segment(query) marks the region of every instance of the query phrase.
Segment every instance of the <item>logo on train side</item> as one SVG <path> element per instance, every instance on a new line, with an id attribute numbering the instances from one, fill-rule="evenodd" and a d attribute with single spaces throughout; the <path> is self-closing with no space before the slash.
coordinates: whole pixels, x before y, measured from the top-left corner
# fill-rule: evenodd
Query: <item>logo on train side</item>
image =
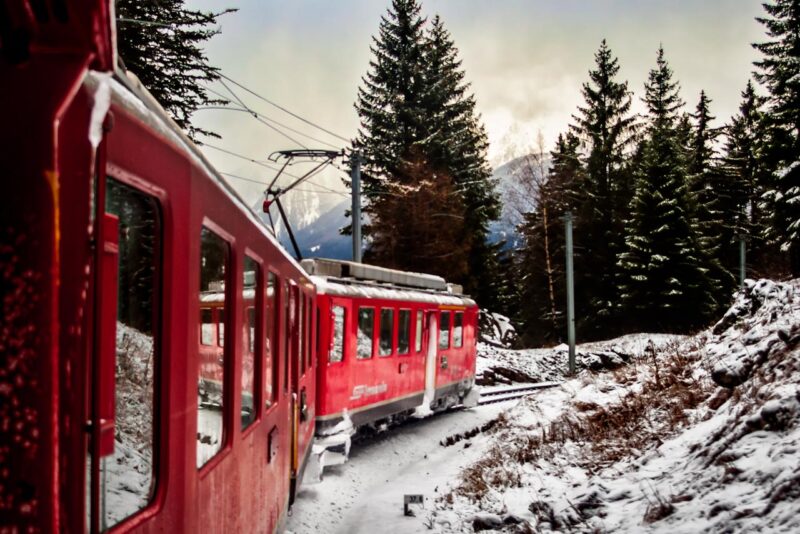
<path id="1" fill-rule="evenodd" d="M 372 386 L 360 385 L 355 386 L 351 395 L 350 400 L 357 400 L 363 397 L 366 397 L 378 395 L 387 391 L 388 387 L 386 383 L 383 383 Z"/>

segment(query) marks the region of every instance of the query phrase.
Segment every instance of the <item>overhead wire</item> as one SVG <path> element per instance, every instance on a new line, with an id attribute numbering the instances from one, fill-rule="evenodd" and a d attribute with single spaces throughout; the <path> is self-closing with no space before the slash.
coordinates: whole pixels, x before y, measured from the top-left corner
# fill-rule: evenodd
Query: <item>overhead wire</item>
<path id="1" fill-rule="evenodd" d="M 205 106 L 197 109 L 202 110 L 222 110 L 244 112 L 258 117 L 284 129 L 307 138 L 315 142 L 337 150 L 342 148 L 341 147 L 325 141 L 303 132 L 274 119 L 269 116 L 257 111 L 250 107 L 242 108 L 235 108 L 227 106 Z M 229 104 L 234 104 L 227 96 L 208 87 L 205 87 L 206 90 Z"/>
<path id="2" fill-rule="evenodd" d="M 301 121 L 326 133 L 347 143 L 351 143 L 349 139 L 323 127 L 293 112 L 271 100 L 259 94 L 220 72 L 219 75 L 226 80 L 239 87 L 245 91 L 262 100 L 282 111 Z"/>
<path id="3" fill-rule="evenodd" d="M 346 193 L 328 188 L 317 183 L 308 181 L 308 184 L 321 188 L 321 190 L 296 187 L 295 190 L 306 192 L 321 194 L 334 194 L 348 198 L 351 196 Z M 262 181 L 256 180 L 231 173 L 219 171 L 221 175 L 228 177 L 261 185 L 267 185 Z"/>
<path id="4" fill-rule="evenodd" d="M 279 134 L 303 148 L 308 149 L 308 147 L 302 143 L 261 118 L 256 112 L 248 107 L 238 96 L 234 91 L 232 91 L 224 81 L 220 79 L 220 82 L 228 91 L 239 104 L 257 120 Z"/>

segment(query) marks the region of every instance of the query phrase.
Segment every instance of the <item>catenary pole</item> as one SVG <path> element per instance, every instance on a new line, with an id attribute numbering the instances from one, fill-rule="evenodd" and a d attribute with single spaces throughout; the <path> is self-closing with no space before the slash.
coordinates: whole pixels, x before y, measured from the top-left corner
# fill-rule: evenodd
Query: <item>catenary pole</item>
<path id="1" fill-rule="evenodd" d="M 740 275 L 740 287 L 744 288 L 746 276 L 746 239 L 744 235 L 740 235 L 739 243 Z"/>
<path id="2" fill-rule="evenodd" d="M 572 232 L 573 221 L 571 212 L 566 212 L 564 216 L 565 228 L 566 254 L 567 303 L 567 331 L 569 350 L 569 374 L 573 375 L 576 371 L 575 330 L 574 301 L 573 251 Z"/>
<path id="3" fill-rule="evenodd" d="M 351 181 L 352 201 L 351 211 L 352 217 L 352 237 L 353 261 L 359 263 L 362 261 L 361 254 L 361 151 L 355 150 L 352 155 L 351 162 Z"/>

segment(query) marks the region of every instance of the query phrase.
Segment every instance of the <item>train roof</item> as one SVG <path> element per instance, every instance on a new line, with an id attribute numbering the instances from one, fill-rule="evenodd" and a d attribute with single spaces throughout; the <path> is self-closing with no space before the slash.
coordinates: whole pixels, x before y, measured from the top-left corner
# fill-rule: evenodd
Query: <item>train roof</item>
<path id="1" fill-rule="evenodd" d="M 476 305 L 472 299 L 462 294 L 461 286 L 447 283 L 442 277 L 428 274 L 402 271 L 349 261 L 319 258 L 302 260 L 301 264 L 311 277 L 319 293 L 347 297 L 384 299 L 389 300 L 405 300 L 445 305 L 469 306 Z"/>
<path id="2" fill-rule="evenodd" d="M 214 167 L 195 144 L 175 122 L 146 88 L 132 72 L 116 69 L 112 76 L 106 73 L 88 70 L 84 82 L 88 88 L 94 92 L 96 105 L 99 95 L 106 91 L 110 91 L 110 100 L 130 113 L 176 148 L 186 154 L 198 168 L 203 169 L 206 175 L 216 183 L 231 202 L 245 214 L 261 232 L 300 272 L 304 272 L 296 259 L 289 254 L 271 233 L 264 223 Z M 95 121 L 95 112 L 91 120 Z M 104 119 L 104 112 L 99 120 Z"/>
<path id="3" fill-rule="evenodd" d="M 355 298 L 363 298 L 408 301 L 451 306 L 476 306 L 476 302 L 467 296 L 442 292 L 427 291 L 410 288 L 404 288 L 397 286 L 383 285 L 375 282 L 355 281 L 343 279 L 337 279 L 311 275 L 312 280 L 316 286 L 319 294 Z"/>

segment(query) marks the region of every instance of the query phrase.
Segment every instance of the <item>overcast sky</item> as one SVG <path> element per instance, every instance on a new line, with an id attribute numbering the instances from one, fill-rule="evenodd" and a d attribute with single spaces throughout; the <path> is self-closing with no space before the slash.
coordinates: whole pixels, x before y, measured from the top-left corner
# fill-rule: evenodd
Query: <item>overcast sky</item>
<path id="1" fill-rule="evenodd" d="M 496 166 L 534 145 L 539 131 L 549 151 L 558 133 L 564 131 L 581 100 L 580 91 L 601 40 L 605 38 L 621 65 L 620 79 L 628 80 L 635 96 L 634 109 L 641 111 L 640 99 L 648 70 L 654 66 L 657 48 L 661 43 L 689 108 L 694 109 L 701 88 L 712 98 L 711 110 L 720 125 L 735 112 L 757 53 L 749 44 L 764 39 L 762 27 L 753 18 L 763 12 L 758 0 L 424 0 L 423 12 L 429 18 L 438 13 L 453 36 L 490 139 L 490 161 Z M 221 18 L 221 32 L 206 47 L 210 60 L 228 76 L 281 105 L 347 138 L 355 136 L 359 122 L 353 106 L 360 81 L 369 67 L 371 39 L 390 3 L 386 0 L 248 0 L 241 2 L 213 0 L 188 0 L 189 7 L 218 10 L 224 6 L 237 6 L 239 11 Z M 241 112 L 206 110 L 196 113 L 196 121 L 221 133 L 224 139 L 212 143 L 259 160 L 276 150 L 297 146 Z M 273 172 L 208 148 L 204 150 L 220 170 L 260 181 Z M 270 117 L 336 146 L 342 146 L 342 141 L 314 129 L 243 92 L 246 104 Z M 232 182 L 249 201 L 255 202 L 263 187 L 234 178 Z M 315 181 L 325 187 L 337 186 L 335 177 L 328 175 Z M 311 147 L 329 147 L 289 132 L 292 137 Z M 320 197 L 325 205 L 340 196 L 326 192 Z"/>

